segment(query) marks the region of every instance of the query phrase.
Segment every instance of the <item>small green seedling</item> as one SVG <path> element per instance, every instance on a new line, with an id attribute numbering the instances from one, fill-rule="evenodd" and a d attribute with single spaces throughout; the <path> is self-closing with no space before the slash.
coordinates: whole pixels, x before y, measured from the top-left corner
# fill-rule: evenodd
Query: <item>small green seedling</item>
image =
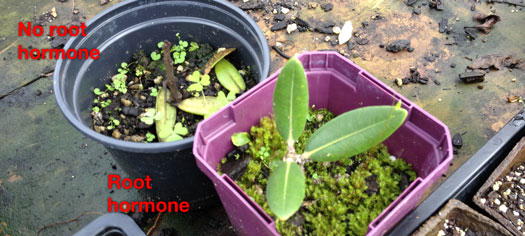
<path id="1" fill-rule="evenodd" d="M 122 93 L 125 94 L 127 93 L 127 86 L 126 84 L 127 76 L 124 74 L 121 73 L 114 76 L 113 76 L 112 80 L 113 80 L 112 84 L 111 88 L 112 87 Z M 108 88 L 109 90 L 109 87 Z"/>
<path id="2" fill-rule="evenodd" d="M 116 119 L 111 116 L 109 117 L 110 121 L 110 125 L 106 128 L 109 130 L 111 130 L 115 128 L 119 125 L 120 125 L 120 121 Z"/>
<path id="3" fill-rule="evenodd" d="M 121 68 L 118 69 L 118 71 L 119 73 L 124 75 L 128 73 L 129 71 L 128 64 L 126 62 L 122 62 L 121 64 Z"/>
<path id="4" fill-rule="evenodd" d="M 206 87 L 210 85 L 210 76 L 206 74 L 205 75 L 201 75 L 201 73 L 197 70 L 192 73 L 188 78 L 189 81 L 193 82 L 187 89 L 188 92 L 195 92 L 193 96 L 199 96 L 199 92 L 202 92 L 204 87 Z"/>
<path id="5" fill-rule="evenodd" d="M 96 106 L 92 108 L 92 111 L 95 112 L 100 112 L 100 108 L 97 106 Z"/>
<path id="6" fill-rule="evenodd" d="M 102 108 L 104 108 L 110 105 L 111 104 L 111 100 L 105 100 L 107 101 L 102 101 L 100 104 Z"/>
<path id="7" fill-rule="evenodd" d="M 99 88 L 95 88 L 93 91 L 95 95 L 99 96 L 103 94 L 103 93 Z"/>
<path id="8" fill-rule="evenodd" d="M 198 49 L 199 49 L 199 45 L 195 42 L 190 42 L 190 46 L 188 50 L 190 52 L 192 52 Z"/>
<path id="9" fill-rule="evenodd" d="M 140 121 L 146 124 L 151 125 L 155 122 L 156 114 L 156 109 L 154 108 L 146 108 L 144 113 L 141 116 Z"/>
<path id="10" fill-rule="evenodd" d="M 157 97 L 158 95 L 158 89 L 156 88 L 152 88 L 150 94 L 150 96 Z"/>
<path id="11" fill-rule="evenodd" d="M 245 132 L 238 132 L 240 133 L 235 133 L 231 138 L 232 142 L 235 146 L 240 147 L 245 145 L 249 143 L 250 141 L 250 137 L 249 133 Z"/>
<path id="12" fill-rule="evenodd" d="M 273 104 L 274 116 L 277 130 L 287 144 L 287 150 L 283 160 L 272 163 L 271 173 L 268 179 L 266 190 L 266 199 L 271 211 L 281 220 L 285 220 L 292 216 L 301 207 L 305 194 L 305 178 L 303 170 L 304 163 L 311 161 L 335 161 L 353 156 L 368 150 L 381 143 L 402 125 L 407 115 L 407 111 L 401 108 L 400 102 L 395 106 L 370 106 L 353 110 L 340 115 L 330 121 L 318 129 L 309 139 L 302 154 L 297 154 L 294 145 L 305 128 L 306 122 L 308 117 L 309 103 L 308 85 L 303 66 L 299 60 L 292 58 L 286 64 L 279 74 L 274 91 Z M 320 176 L 311 176 L 315 179 Z"/>
<path id="13" fill-rule="evenodd" d="M 146 140 L 145 142 L 147 143 L 152 142 L 155 138 L 156 136 L 153 134 L 149 132 L 147 132 L 146 135 Z"/>
<path id="14" fill-rule="evenodd" d="M 174 44 L 171 49 L 170 52 L 173 52 L 174 64 L 180 64 L 184 62 L 187 54 L 186 51 L 187 46 L 188 48 L 188 42 L 186 41 L 181 40 L 179 33 L 176 34 L 176 35 L 179 40 L 179 44 L 178 45 Z"/>
<path id="15" fill-rule="evenodd" d="M 232 92 L 229 92 L 227 96 L 225 95 L 223 91 L 219 91 L 217 97 L 217 99 L 220 105 L 220 107 L 217 107 L 216 111 L 225 106 L 236 98 L 236 94 Z"/>

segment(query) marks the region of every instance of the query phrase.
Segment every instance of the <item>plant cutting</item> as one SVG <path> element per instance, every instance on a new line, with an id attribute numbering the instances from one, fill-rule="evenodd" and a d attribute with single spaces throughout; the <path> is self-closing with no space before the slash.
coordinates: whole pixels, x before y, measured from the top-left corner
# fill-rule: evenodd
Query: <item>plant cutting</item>
<path id="1" fill-rule="evenodd" d="M 215 52 L 209 44 L 199 44 L 182 40 L 179 34 L 175 34 L 179 41 L 172 45 L 168 40 L 157 43 L 157 49 L 148 54 L 140 50 L 135 53 L 131 62 L 122 62 L 117 74 L 111 77 L 111 83 L 105 84 L 106 89 L 96 88 L 92 91 L 96 96 L 93 102 L 92 114 L 94 130 L 117 139 L 136 142 L 168 142 L 177 141 L 192 135 L 199 120 L 206 118 L 230 102 L 234 100 L 236 96 L 255 84 L 255 80 L 251 75 L 249 66 L 240 65 L 243 69 L 239 70 L 225 58 L 236 48 L 219 48 Z"/>
<path id="2" fill-rule="evenodd" d="M 328 123 L 348 112 L 371 106 L 388 107 L 393 110 L 404 109 L 407 113 L 405 121 L 390 137 L 366 151 L 334 161 L 314 161 L 311 156 L 297 164 L 304 175 L 305 187 L 303 199 L 299 198 L 300 208 L 285 220 L 281 220 L 270 208 L 267 196 L 268 182 L 279 164 L 286 160 L 288 147 L 287 141 L 281 136 L 276 123 L 273 98 L 275 94 L 280 73 L 276 73 L 260 84 L 245 93 L 234 103 L 228 104 L 215 115 L 201 122 L 196 131 L 193 151 L 199 168 L 211 179 L 234 227 L 240 235 L 265 235 L 269 236 L 302 234 L 319 235 L 383 235 L 416 205 L 425 190 L 447 169 L 452 157 L 451 142 L 446 126 L 344 57 L 332 52 L 306 52 L 297 57 L 303 66 L 308 84 L 308 111 L 303 132 L 294 144 L 296 155 L 303 155 L 311 137 Z M 360 117 L 364 123 L 368 118 Z M 395 108 L 400 99 L 402 104 Z"/>
<path id="3" fill-rule="evenodd" d="M 402 172 L 411 180 L 415 179 L 415 174 L 408 165 L 401 160 L 392 159 L 384 147 L 378 146 L 401 126 L 406 118 L 407 112 L 399 102 L 394 106 L 369 106 L 349 111 L 336 117 L 327 109 L 309 110 L 309 100 L 308 85 L 304 69 L 300 61 L 294 58 L 287 62 L 279 74 L 275 87 L 273 98 L 274 119 L 262 118 L 260 127 L 252 127 L 250 134 L 243 132 L 233 134 L 231 140 L 236 147 L 250 146 L 228 155 L 238 161 L 240 156 L 248 156 L 249 162 L 244 173 L 237 181 L 248 194 L 279 220 L 276 225 L 279 232 L 284 235 L 309 234 L 316 235 L 328 233 L 358 235 L 366 234 L 368 224 L 401 192 L 399 187 L 402 176 L 398 173 L 380 172 L 380 168 Z M 331 192 L 339 187 L 339 191 L 354 190 L 345 194 L 329 194 L 313 190 L 318 188 Z M 369 205 L 352 203 L 340 198 L 367 201 Z M 339 165 L 354 165 L 355 170 L 348 171 L 344 166 L 339 173 Z M 263 176 L 257 174 L 261 172 L 271 172 L 266 181 Z M 347 219 L 358 222 L 345 223 L 345 214 L 351 216 Z M 336 208 L 331 210 L 324 205 L 329 202 Z M 385 203 L 375 203 L 379 208 L 371 206 L 372 202 L 379 200 Z M 265 200 L 261 195 L 266 184 Z M 360 215 L 355 211 L 372 211 Z M 226 165 L 230 160 L 226 159 L 222 164 Z M 315 216 L 320 213 L 328 216 Z M 358 187 L 360 181 L 362 188 Z M 302 206 L 302 211 L 297 213 Z"/>

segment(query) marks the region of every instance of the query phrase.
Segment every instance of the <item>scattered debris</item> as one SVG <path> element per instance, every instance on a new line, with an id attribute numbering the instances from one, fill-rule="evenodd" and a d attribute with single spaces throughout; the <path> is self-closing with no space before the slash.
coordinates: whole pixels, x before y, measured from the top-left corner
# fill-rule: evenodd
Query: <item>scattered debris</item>
<path id="1" fill-rule="evenodd" d="M 443 0 L 430 0 L 428 3 L 430 8 L 433 8 L 437 10 L 442 11 L 444 9 L 444 5 L 442 1 Z"/>
<path id="2" fill-rule="evenodd" d="M 273 25 L 270 29 L 272 31 L 276 31 L 284 29 L 287 27 L 287 22 L 285 21 L 280 21 Z"/>
<path id="3" fill-rule="evenodd" d="M 462 145 L 463 147 L 463 142 L 461 134 L 458 133 L 454 134 L 454 135 L 452 139 L 452 143 L 455 148 L 461 149 Z"/>
<path id="4" fill-rule="evenodd" d="M 482 89 L 485 87 L 482 85 L 478 85 L 477 88 L 481 90 Z"/>
<path id="5" fill-rule="evenodd" d="M 395 41 L 387 45 L 386 50 L 390 52 L 396 53 L 401 51 L 410 47 L 410 40 L 395 40 Z"/>
<path id="6" fill-rule="evenodd" d="M 293 23 L 294 24 L 290 24 L 287 26 L 287 30 L 288 34 L 289 34 L 297 30 L 297 24 Z"/>
<path id="7" fill-rule="evenodd" d="M 422 77 L 416 67 L 411 67 L 410 70 L 410 77 L 406 77 L 402 79 L 403 84 L 415 83 L 426 84 L 428 83 L 429 79 L 428 77 Z"/>
<path id="8" fill-rule="evenodd" d="M 369 40 L 366 38 L 358 38 L 357 40 L 356 38 L 356 43 L 359 45 L 365 45 L 369 43 Z"/>
<path id="9" fill-rule="evenodd" d="M 492 27 L 499 21 L 501 20 L 499 16 L 493 14 L 491 15 L 486 15 L 482 13 L 477 13 L 473 16 L 473 20 L 480 22 L 482 24 L 472 27 L 464 27 L 467 28 L 474 28 L 487 34 L 491 31 Z"/>
<path id="10" fill-rule="evenodd" d="M 439 32 L 441 33 L 445 33 L 448 29 L 448 19 L 444 18 L 439 22 Z"/>
<path id="11" fill-rule="evenodd" d="M 459 78 L 465 83 L 470 83 L 483 82 L 484 80 L 485 73 L 477 71 L 470 71 L 472 72 L 467 72 L 459 74 Z"/>
<path id="12" fill-rule="evenodd" d="M 403 80 L 398 78 L 395 79 L 395 84 L 400 87 L 402 87 L 403 84 Z"/>
<path id="13" fill-rule="evenodd" d="M 338 36 L 339 45 L 341 45 L 348 42 L 351 39 L 352 35 L 353 28 L 352 23 L 351 21 L 346 21 Z M 350 47 L 349 50 L 351 50 Z"/>
<path id="14" fill-rule="evenodd" d="M 494 68 L 501 71 L 504 67 L 511 68 L 517 68 L 524 69 L 525 65 L 521 60 L 516 58 L 511 55 L 493 54 L 488 54 L 490 55 L 485 55 L 474 60 L 471 65 L 466 66 L 470 69 L 487 69 Z"/>
<path id="15" fill-rule="evenodd" d="M 324 4 L 321 4 L 321 8 L 326 12 L 328 12 L 332 10 L 334 6 L 332 3 L 328 3 Z"/>
<path id="16" fill-rule="evenodd" d="M 272 50 L 273 49 L 281 56 L 286 59 L 290 59 L 291 57 L 286 54 L 277 47 L 276 46 L 272 46 Z"/>
<path id="17" fill-rule="evenodd" d="M 514 103 L 516 102 L 523 103 L 522 97 L 520 96 L 512 95 L 507 97 L 507 102 L 510 103 Z"/>
<path id="18" fill-rule="evenodd" d="M 314 9 L 318 7 L 319 5 L 319 3 L 315 2 L 309 2 L 308 5 L 309 8 Z"/>
<path id="19" fill-rule="evenodd" d="M 51 16 L 53 16 L 53 18 L 57 18 L 58 14 L 57 15 L 56 9 L 54 6 L 51 10 Z"/>

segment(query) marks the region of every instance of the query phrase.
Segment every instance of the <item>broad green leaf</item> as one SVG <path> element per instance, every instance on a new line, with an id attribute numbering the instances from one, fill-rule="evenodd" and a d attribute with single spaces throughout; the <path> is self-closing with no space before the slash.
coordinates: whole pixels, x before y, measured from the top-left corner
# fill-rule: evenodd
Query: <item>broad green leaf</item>
<path id="1" fill-rule="evenodd" d="M 225 57 L 234 51 L 235 51 L 235 48 L 219 48 L 215 54 L 208 60 L 204 68 L 204 74 L 209 74 L 211 70 L 215 65 Z"/>
<path id="2" fill-rule="evenodd" d="M 202 96 L 200 97 L 193 97 L 185 99 L 178 105 L 179 109 L 180 109 L 186 112 L 202 116 L 206 116 L 221 108 L 222 106 L 216 97 L 208 96 Z"/>
<path id="3" fill-rule="evenodd" d="M 230 62 L 225 59 L 221 59 L 215 66 L 215 71 L 217 78 L 222 86 L 230 91 L 235 93 L 239 93 L 243 92 L 246 88 L 245 82 L 242 77 L 238 71 Z"/>
<path id="4" fill-rule="evenodd" d="M 197 70 L 198 71 L 194 71 L 188 78 L 189 81 L 196 83 L 200 81 L 200 79 L 201 75 L 199 71 Z"/>
<path id="5" fill-rule="evenodd" d="M 162 48 L 164 44 L 164 42 L 160 41 L 162 42 L 160 42 L 157 44 L 158 48 Z"/>
<path id="6" fill-rule="evenodd" d="M 289 145 L 299 138 L 304 129 L 308 112 L 309 99 L 308 88 L 308 84 L 303 66 L 299 60 L 295 58 L 291 58 L 285 65 L 278 76 L 274 92 L 273 101 L 273 108 L 277 129 L 284 140 L 286 140 Z"/>
<path id="7" fill-rule="evenodd" d="M 203 90 L 203 86 L 199 83 L 195 83 L 191 84 L 190 86 L 188 86 L 187 90 L 188 92 L 197 91 L 201 91 Z"/>
<path id="8" fill-rule="evenodd" d="M 174 133 L 172 133 L 172 135 L 166 138 L 165 141 L 162 142 L 171 142 L 180 140 L 184 139 L 179 135 Z"/>
<path id="9" fill-rule="evenodd" d="M 155 109 L 160 116 L 154 115 L 157 121 L 155 123 L 157 136 L 160 142 L 169 142 L 168 138 L 172 134 L 176 121 L 176 108 L 167 103 L 166 99 L 170 97 L 170 92 L 166 89 L 159 89 L 158 95 L 156 101 L 156 109 Z"/>
<path id="10" fill-rule="evenodd" d="M 281 220 L 286 220 L 296 212 L 302 204 L 305 194 L 305 178 L 300 166 L 294 162 L 290 161 L 280 162 L 269 177 L 266 192 L 267 201 L 271 211 Z"/>
<path id="11" fill-rule="evenodd" d="M 188 133 L 188 129 L 182 125 L 183 124 L 179 122 L 177 123 L 176 123 L 173 132 L 174 130 L 174 133 L 181 135 L 187 135 Z"/>
<path id="12" fill-rule="evenodd" d="M 232 101 L 236 98 L 236 94 L 232 92 L 229 92 L 226 98 L 227 98 L 228 101 Z"/>
<path id="13" fill-rule="evenodd" d="M 210 83 L 210 76 L 207 74 L 203 75 L 201 77 L 200 83 L 204 86 L 208 86 Z"/>
<path id="14" fill-rule="evenodd" d="M 371 106 L 357 109 L 350 111 L 338 116 L 318 129 L 310 138 L 305 148 L 304 156 L 309 157 L 315 161 L 332 161 L 356 155 L 369 149 L 377 145 L 385 140 L 401 126 L 407 117 L 407 111 L 402 108 L 399 106 Z"/>
<path id="15" fill-rule="evenodd" d="M 238 147 L 248 144 L 250 141 L 250 135 L 246 132 L 240 132 L 236 133 L 231 136 L 231 140 L 234 145 Z"/>
<path id="16" fill-rule="evenodd" d="M 156 52 L 152 52 L 151 55 L 152 60 L 155 61 L 159 60 L 161 57 L 161 55 Z"/>

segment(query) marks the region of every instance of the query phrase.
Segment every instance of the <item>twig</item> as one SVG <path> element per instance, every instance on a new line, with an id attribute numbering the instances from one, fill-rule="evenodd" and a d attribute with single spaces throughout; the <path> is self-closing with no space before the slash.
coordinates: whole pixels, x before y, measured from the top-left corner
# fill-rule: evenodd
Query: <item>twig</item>
<path id="1" fill-rule="evenodd" d="M 291 57 L 287 55 L 278 48 L 276 46 L 272 46 L 272 50 L 273 49 L 281 56 L 286 59 L 290 59 Z"/>
<path id="2" fill-rule="evenodd" d="M 102 215 L 105 213 L 99 212 L 85 212 L 80 215 L 72 219 L 64 221 L 57 222 L 50 224 L 47 225 L 41 228 L 37 231 L 37 235 L 38 235 L 44 230 L 48 228 L 49 228 L 62 224 L 66 224 L 77 221 L 82 217 L 86 215 Z"/>
<path id="3" fill-rule="evenodd" d="M 149 230 L 148 230 L 146 235 L 149 236 L 150 236 L 151 233 L 153 233 L 153 231 L 157 226 L 157 224 L 162 213 L 163 212 L 159 212 L 157 215 L 156 219 L 152 227 L 151 226 Z"/>
<path id="4" fill-rule="evenodd" d="M 175 101 L 178 105 L 182 100 L 182 96 L 178 89 L 179 89 L 178 86 L 177 81 L 174 75 L 173 65 L 173 61 L 171 58 L 170 50 L 171 48 L 171 44 L 169 41 L 165 40 L 163 45 L 162 47 L 164 52 L 164 56 L 163 61 L 165 65 L 166 69 L 167 81 L 167 86 L 169 87 L 171 94 L 172 102 Z"/>

